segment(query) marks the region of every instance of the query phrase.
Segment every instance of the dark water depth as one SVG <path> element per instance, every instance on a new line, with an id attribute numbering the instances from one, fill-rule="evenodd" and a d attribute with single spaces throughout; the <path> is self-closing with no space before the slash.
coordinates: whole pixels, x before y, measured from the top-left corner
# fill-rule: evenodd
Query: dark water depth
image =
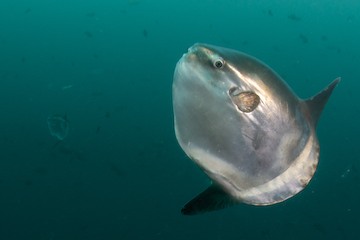
<path id="1" fill-rule="evenodd" d="M 360 239 L 360 167 L 359 128 L 360 104 L 359 96 L 360 82 L 360 2 L 353 0 L 340 1 L 330 0 L 271 0 L 267 1 L 237 0 L 103 0 L 0 0 L 0 240 L 24 239 L 28 240 L 117 239 L 190 239 Z M 236 49 L 252 55 L 264 61 L 282 76 L 300 97 L 306 98 L 315 94 L 338 76 L 342 77 L 322 115 L 317 132 L 321 146 L 320 163 L 314 178 L 304 191 L 283 203 L 267 207 L 257 207 L 242 205 L 203 215 L 188 217 L 181 215 L 180 209 L 190 199 L 208 186 L 209 180 L 186 156 L 179 146 L 174 135 L 171 90 L 173 73 L 176 63 L 189 46 L 198 41 Z M 69 128 L 66 136 L 61 142 L 49 132 L 47 119 L 54 115 L 63 117 Z"/>

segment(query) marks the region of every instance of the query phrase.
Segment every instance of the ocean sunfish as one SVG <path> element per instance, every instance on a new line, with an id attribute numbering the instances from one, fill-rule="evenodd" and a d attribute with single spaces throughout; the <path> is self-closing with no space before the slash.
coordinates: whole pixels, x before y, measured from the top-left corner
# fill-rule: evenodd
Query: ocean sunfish
<path id="1" fill-rule="evenodd" d="M 336 79 L 322 91 L 310 99 L 301 100 L 271 68 L 255 58 L 235 50 L 204 44 L 194 44 L 176 65 L 172 89 L 175 131 L 176 137 L 182 149 L 207 175 L 213 181 L 210 186 L 183 207 L 182 214 L 191 215 L 221 209 L 241 202 L 253 205 L 269 205 L 281 202 L 293 196 L 305 188 L 313 176 L 318 165 L 319 153 L 319 145 L 316 133 L 316 125 L 322 111 L 335 86 L 339 83 L 340 78 Z"/>

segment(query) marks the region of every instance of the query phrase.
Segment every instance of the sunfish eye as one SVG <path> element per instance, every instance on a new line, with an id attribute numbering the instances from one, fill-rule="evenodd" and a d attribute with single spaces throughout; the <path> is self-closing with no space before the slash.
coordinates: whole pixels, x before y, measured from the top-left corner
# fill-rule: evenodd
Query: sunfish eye
<path id="1" fill-rule="evenodd" d="M 218 58 L 214 60 L 213 63 L 213 64 L 215 68 L 220 69 L 224 66 L 225 61 L 221 58 Z"/>

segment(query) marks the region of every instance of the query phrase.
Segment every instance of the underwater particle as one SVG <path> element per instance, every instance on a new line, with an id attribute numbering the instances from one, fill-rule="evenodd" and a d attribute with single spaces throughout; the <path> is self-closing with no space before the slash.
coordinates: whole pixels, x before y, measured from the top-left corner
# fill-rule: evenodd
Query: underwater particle
<path id="1" fill-rule="evenodd" d="M 124 175 L 122 170 L 118 167 L 118 165 L 113 162 L 110 161 L 109 164 L 110 169 L 116 176 L 121 177 Z"/>
<path id="2" fill-rule="evenodd" d="M 24 14 L 27 14 L 31 12 L 32 10 L 29 6 L 24 12 Z"/>
<path id="3" fill-rule="evenodd" d="M 72 88 L 74 86 L 71 84 L 69 85 L 64 86 L 60 89 L 65 90 Z"/>
<path id="4" fill-rule="evenodd" d="M 299 34 L 299 38 L 304 44 L 308 43 L 308 38 L 303 34 Z"/>
<path id="5" fill-rule="evenodd" d="M 336 46 L 328 46 L 327 49 L 332 51 L 336 51 L 337 54 L 340 54 L 341 52 L 341 51 L 340 47 Z"/>
<path id="6" fill-rule="evenodd" d="M 99 126 L 101 125 L 97 126 L 95 133 L 98 134 L 99 134 L 100 130 L 101 130 L 101 126 Z"/>
<path id="7" fill-rule="evenodd" d="M 91 32 L 87 31 L 85 31 L 84 34 L 86 37 L 91 38 L 93 37 L 93 34 Z"/>
<path id="8" fill-rule="evenodd" d="M 320 233 L 325 236 L 326 234 L 326 230 L 324 226 L 322 224 L 318 223 L 314 223 L 312 226 L 314 230 Z"/>
<path id="9" fill-rule="evenodd" d="M 69 122 L 67 119 L 66 115 L 64 116 L 62 116 L 58 114 L 54 114 L 54 115 L 49 116 L 47 120 L 48 127 L 51 135 L 61 141 L 65 139 L 67 137 L 69 130 Z"/>
<path id="10" fill-rule="evenodd" d="M 293 21 L 300 21 L 301 19 L 302 18 L 294 14 L 289 14 L 288 16 L 288 20 L 289 19 Z"/>
<path id="11" fill-rule="evenodd" d="M 148 31 L 145 29 L 143 29 L 142 34 L 146 39 L 148 35 Z"/>
<path id="12" fill-rule="evenodd" d="M 351 164 L 347 166 L 345 170 L 341 175 L 341 178 L 345 178 L 349 176 L 350 175 L 357 175 L 358 172 L 356 166 L 353 164 Z"/>

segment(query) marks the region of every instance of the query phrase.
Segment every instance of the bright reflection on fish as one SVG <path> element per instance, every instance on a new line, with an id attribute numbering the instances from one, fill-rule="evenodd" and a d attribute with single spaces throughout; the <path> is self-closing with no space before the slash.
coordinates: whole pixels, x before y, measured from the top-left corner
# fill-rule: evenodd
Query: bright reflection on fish
<path id="1" fill-rule="evenodd" d="M 293 196 L 305 188 L 313 176 L 317 167 L 319 155 L 319 145 L 315 130 L 318 119 L 328 99 L 340 78 L 335 80 L 321 92 L 310 99 L 304 100 L 298 98 L 284 81 L 269 67 L 255 58 L 234 50 L 203 44 L 194 44 L 178 62 L 174 73 L 173 90 L 173 100 L 175 131 L 178 142 L 184 151 L 208 176 L 212 181 L 211 186 L 184 206 L 181 213 L 190 215 L 221 209 L 241 202 L 253 205 L 268 205 L 281 202 Z"/>
<path id="2" fill-rule="evenodd" d="M 69 130 L 69 121 L 68 121 L 66 116 L 62 116 L 57 114 L 55 114 L 48 117 L 47 122 L 50 133 L 50 134 L 56 138 L 61 141 L 65 139 L 67 137 Z"/>

